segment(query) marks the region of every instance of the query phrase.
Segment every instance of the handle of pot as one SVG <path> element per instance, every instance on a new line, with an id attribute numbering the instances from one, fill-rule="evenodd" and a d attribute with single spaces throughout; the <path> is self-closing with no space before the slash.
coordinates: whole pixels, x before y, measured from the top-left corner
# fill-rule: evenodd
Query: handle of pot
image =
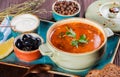
<path id="1" fill-rule="evenodd" d="M 108 37 L 113 36 L 114 35 L 113 31 L 109 28 L 104 28 L 105 33 L 107 36 Z"/>
<path id="2" fill-rule="evenodd" d="M 39 46 L 39 51 L 40 51 L 42 55 L 46 55 L 51 57 L 53 55 L 53 51 L 46 45 L 48 44 L 43 44 Z"/>

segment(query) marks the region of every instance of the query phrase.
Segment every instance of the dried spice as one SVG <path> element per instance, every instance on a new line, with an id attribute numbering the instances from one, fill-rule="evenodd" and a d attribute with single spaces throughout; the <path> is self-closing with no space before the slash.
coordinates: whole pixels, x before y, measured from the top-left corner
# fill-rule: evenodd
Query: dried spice
<path id="1" fill-rule="evenodd" d="M 39 13 L 48 12 L 44 9 L 39 9 L 39 7 L 46 1 L 44 0 L 30 0 L 26 1 L 22 3 L 13 5 L 7 8 L 1 12 L 0 13 L 0 20 L 1 22 L 6 15 L 13 16 L 15 16 L 19 14 L 28 13 L 37 14 L 38 16 L 38 13 L 41 14 Z"/>

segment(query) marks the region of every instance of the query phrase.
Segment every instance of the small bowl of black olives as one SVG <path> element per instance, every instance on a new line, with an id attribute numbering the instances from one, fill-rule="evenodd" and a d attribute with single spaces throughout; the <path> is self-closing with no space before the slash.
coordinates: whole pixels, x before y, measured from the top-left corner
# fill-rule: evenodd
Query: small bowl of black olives
<path id="1" fill-rule="evenodd" d="M 16 37 L 14 41 L 14 50 L 15 54 L 20 60 L 28 62 L 35 60 L 41 57 L 41 54 L 39 50 L 38 49 L 41 44 L 43 44 L 44 41 L 43 41 L 42 37 L 35 33 L 25 33 L 23 34 L 22 34 Z"/>
<path id="2" fill-rule="evenodd" d="M 80 5 L 77 1 L 73 0 L 58 0 L 54 2 L 52 6 L 52 12 L 53 16 L 56 21 L 61 20 L 66 18 L 77 17 L 80 15 L 81 6 Z"/>

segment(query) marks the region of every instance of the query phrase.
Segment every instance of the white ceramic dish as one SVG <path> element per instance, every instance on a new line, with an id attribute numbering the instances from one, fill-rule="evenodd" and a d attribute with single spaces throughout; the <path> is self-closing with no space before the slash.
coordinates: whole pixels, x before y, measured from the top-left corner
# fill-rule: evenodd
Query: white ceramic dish
<path id="1" fill-rule="evenodd" d="M 13 18 L 11 21 L 12 30 L 18 32 L 22 33 L 27 32 L 34 32 L 35 29 L 38 28 L 38 27 L 40 23 L 39 18 L 36 16 L 32 14 L 21 14 L 19 15 L 18 15 L 14 17 Z"/>
<path id="2" fill-rule="evenodd" d="M 72 19 L 67 19 L 59 21 L 55 23 L 48 29 L 46 39 L 46 43 L 42 45 L 41 44 L 39 48 L 40 50 L 42 55 L 46 55 L 50 57 L 53 62 L 57 63 L 55 64 L 62 68 L 68 70 L 74 71 L 78 70 L 82 70 L 95 65 L 102 57 L 104 53 L 107 39 L 107 36 L 110 36 L 106 34 L 104 30 L 106 30 L 98 24 L 89 20 L 81 18 L 70 18 Z M 90 26 L 94 26 L 95 27 L 103 34 L 104 40 L 100 47 L 99 47 L 91 52 L 81 53 L 76 53 L 78 54 L 74 53 L 66 52 L 55 47 L 51 41 L 50 38 L 55 28 L 56 28 L 61 25 L 70 23 L 74 23 L 72 22 L 77 22 L 78 24 L 78 22 L 90 25 Z M 112 34 L 114 33 L 110 34 L 110 35 L 114 35 Z"/>
<path id="3" fill-rule="evenodd" d="M 97 22 L 98 22 L 105 27 L 109 27 L 111 29 L 115 32 L 120 32 L 120 10 L 117 14 L 113 14 L 109 12 L 109 8 L 116 7 L 120 9 L 120 0 L 98 0 L 94 2 L 88 7 L 88 8 L 85 15 L 86 18 L 93 20 Z M 108 16 L 110 15 L 114 16 L 111 18 Z"/>

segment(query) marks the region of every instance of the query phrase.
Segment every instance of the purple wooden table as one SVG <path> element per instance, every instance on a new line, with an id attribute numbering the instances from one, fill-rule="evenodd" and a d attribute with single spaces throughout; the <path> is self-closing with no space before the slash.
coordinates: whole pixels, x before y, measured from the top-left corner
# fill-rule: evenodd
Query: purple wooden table
<path id="1" fill-rule="evenodd" d="M 27 70 L 21 71 L 22 70 L 17 70 L 19 68 L 15 68 L 16 70 L 14 70 L 14 69 L 10 67 L 6 67 L 6 66 L 0 64 L 0 71 L 3 71 L 1 72 L 0 73 L 0 77 L 21 77 L 21 75 Z M 21 3 L 27 0 L 0 0 L 0 11 L 4 10 L 3 9 L 8 7 L 13 4 Z M 93 2 L 96 0 L 77 0 L 81 5 L 82 9 L 81 7 L 80 17 L 84 17 L 84 15 L 88 6 Z M 39 8 L 41 9 L 45 9 L 50 12 L 51 10 L 52 3 L 56 0 L 46 0 L 46 2 L 42 4 L 43 5 Z M 120 61 L 119 63 L 120 59 L 120 45 L 117 52 L 117 53 L 114 60 L 114 64 L 119 65 L 120 67 Z M 47 14 L 43 13 L 41 16 L 41 18 L 48 19 L 52 18 L 52 15 L 51 14 Z"/>

